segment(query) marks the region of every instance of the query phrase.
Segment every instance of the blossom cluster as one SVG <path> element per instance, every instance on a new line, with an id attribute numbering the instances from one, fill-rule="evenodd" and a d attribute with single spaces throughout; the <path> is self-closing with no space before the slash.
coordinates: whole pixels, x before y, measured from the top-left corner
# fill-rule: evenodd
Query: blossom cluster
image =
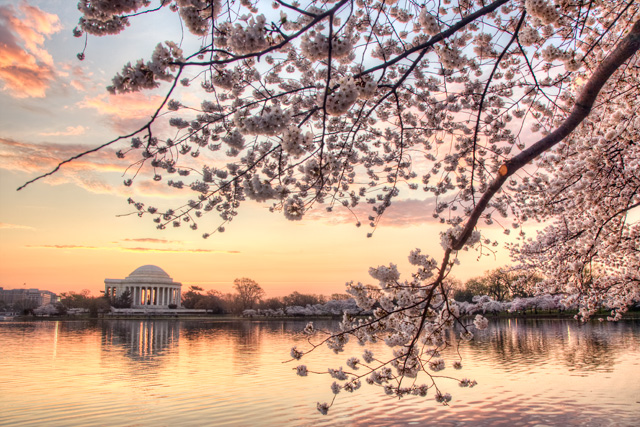
<path id="1" fill-rule="evenodd" d="M 205 214 L 216 213 L 222 221 L 203 236 L 223 231 L 245 201 L 271 202 L 270 209 L 298 221 L 310 208 L 325 203 L 328 213 L 342 209 L 373 233 L 399 198 L 434 198 L 433 218 L 449 227 L 440 237 L 444 255 L 440 260 L 414 250 L 408 260 L 417 267 L 410 280 L 402 280 L 395 264 L 370 269 L 374 285 L 350 282 L 346 288 L 361 311 L 347 311 L 340 331 L 325 341 L 332 351 L 343 351 L 350 338 L 362 343 L 382 341 L 394 348 L 394 361 L 378 361 L 365 352 L 357 363 L 352 357 L 340 374 L 331 390 L 335 394 L 358 389 L 362 377 L 394 396 L 426 394 L 433 384 L 406 386 L 400 378 L 426 375 L 461 363 L 445 361 L 438 353 L 454 343 L 445 331 L 456 323 L 463 330 L 453 339 L 465 341 L 489 324 L 483 316 L 467 322 L 461 316 L 503 310 L 508 304 L 484 298 L 464 305 L 451 301 L 444 279 L 456 265 L 456 250 L 478 249 L 480 256 L 495 251 L 499 243 L 482 237 L 480 226 L 500 227 L 517 241 L 509 250 L 522 267 L 542 273 L 536 297 L 511 301 L 510 308 L 559 304 L 579 308 L 584 319 L 604 305 L 612 310 L 611 319 L 618 319 L 627 307 L 640 299 L 638 287 L 640 227 L 633 213 L 639 205 L 638 88 L 640 81 L 637 54 L 604 78 L 598 69 L 635 29 L 640 6 L 637 2 L 592 1 L 586 8 L 573 1 L 533 0 L 430 2 L 422 5 L 412 2 L 358 0 L 275 4 L 279 12 L 259 11 L 257 1 L 177 0 L 166 3 L 189 32 L 199 38 L 193 51 L 183 54 L 181 44 L 159 43 L 149 59 L 126 64 L 108 89 L 116 94 L 157 88 L 163 81 L 172 82 L 167 104 L 145 127 L 146 135 L 134 135 L 129 146 L 116 151 L 119 159 L 136 155 L 135 175 L 124 177 L 125 186 L 145 177 L 192 195 L 180 208 L 160 209 L 132 199 L 131 208 L 154 219 L 160 229 L 185 225 L 197 230 Z M 112 35 L 156 12 L 153 4 L 146 0 L 82 1 L 78 7 L 83 15 L 74 34 Z M 607 80 L 588 117 L 552 149 L 547 147 L 525 174 L 516 161 L 543 137 L 553 137 L 582 99 L 582 87 L 592 88 L 594 78 Z M 521 230 L 531 221 L 543 221 L 546 228 L 533 238 Z M 452 397 L 436 388 L 435 399 L 446 405 Z M 319 312 L 320 308 L 298 307 L 292 313 Z M 330 405 L 317 405 L 325 414 Z M 368 317 L 350 316 L 365 311 Z"/>
<path id="2" fill-rule="evenodd" d="M 436 17 L 429 12 L 427 8 L 423 8 L 420 13 L 419 18 L 419 22 L 425 32 L 429 35 L 437 35 L 440 31 L 440 26 L 438 22 Z"/>
<path id="3" fill-rule="evenodd" d="M 176 4 L 179 8 L 179 14 L 186 26 L 192 34 L 203 36 L 207 33 L 210 20 L 217 17 L 221 10 L 221 0 L 176 0 Z"/>
<path id="4" fill-rule="evenodd" d="M 380 281 L 379 286 L 365 286 L 361 284 L 348 283 L 348 292 L 352 294 L 362 310 L 372 310 L 372 316 L 358 318 L 346 313 L 341 324 L 341 332 L 331 336 L 324 341 L 335 351 L 341 351 L 348 342 L 350 337 L 355 337 L 360 344 L 382 340 L 393 349 L 393 356 L 389 364 L 377 361 L 370 350 L 365 350 L 361 360 L 357 357 L 349 357 L 345 363 L 353 372 L 347 372 L 341 367 L 329 370 L 329 374 L 335 379 L 349 383 L 368 375 L 365 382 L 383 387 L 386 393 L 394 396 L 413 395 L 425 396 L 432 385 L 414 383 L 411 387 L 401 386 L 402 378 L 417 378 L 420 374 L 427 375 L 431 372 L 441 372 L 447 365 L 440 351 L 452 345 L 446 330 L 456 323 L 464 328 L 463 333 L 471 334 L 469 329 L 487 329 L 488 320 L 479 314 L 471 324 L 464 323 L 455 302 L 448 299 L 440 286 L 417 281 L 401 282 L 396 265 L 376 267 L 369 270 L 372 277 Z M 410 257 L 419 265 L 429 264 L 429 258 L 414 250 Z M 331 387 L 334 394 L 348 387 L 335 381 Z M 471 387 L 476 384 L 473 380 L 465 379 L 460 382 L 461 386 Z M 436 394 L 436 401 L 446 404 L 451 398 L 442 399 Z M 458 359 L 451 364 L 457 369 L 462 368 Z M 372 301 L 378 301 L 380 308 L 373 307 Z M 424 319 L 420 314 L 424 310 L 428 312 Z M 356 374 L 360 369 L 369 372 Z M 419 337 L 419 346 L 414 340 Z"/>
<path id="5" fill-rule="evenodd" d="M 128 63 L 124 66 L 122 72 L 114 77 L 111 85 L 106 89 L 112 93 L 121 93 L 134 92 L 146 89 L 152 89 L 159 86 L 158 80 L 168 81 L 172 80 L 174 76 L 171 72 L 176 70 L 177 66 L 173 62 L 182 60 L 182 50 L 173 42 L 168 41 L 163 44 L 158 44 L 153 52 L 151 60 L 145 63 L 141 60 L 137 61 L 135 65 Z"/>
<path id="6" fill-rule="evenodd" d="M 223 23 L 218 30 L 221 34 L 216 40 L 216 45 L 229 48 L 234 52 L 242 55 L 260 52 L 270 45 L 266 38 L 266 17 L 262 14 L 255 16 L 251 16 L 246 19 L 246 25 L 242 25 L 238 23 L 234 25 L 227 22 Z"/>
<path id="7" fill-rule="evenodd" d="M 237 112 L 234 117 L 234 123 L 238 131 L 247 135 L 266 135 L 270 136 L 282 134 L 288 128 L 290 121 L 289 111 L 283 111 L 278 104 L 265 106 L 258 115 L 247 115 Z"/>
<path id="8" fill-rule="evenodd" d="M 331 39 L 317 32 L 316 34 L 305 35 L 301 40 L 300 47 L 300 51 L 304 56 L 313 61 L 316 61 L 326 59 L 331 51 L 331 58 L 340 59 L 347 57 L 352 52 L 353 44 L 349 38 Z"/>
<path id="9" fill-rule="evenodd" d="M 291 125 L 282 132 L 282 140 L 281 145 L 283 150 L 294 157 L 299 157 L 313 148 L 313 132 L 303 132 L 298 126 Z"/>
<path id="10" fill-rule="evenodd" d="M 338 89 L 327 93 L 322 90 L 318 92 L 318 97 L 317 101 L 319 105 L 324 107 L 328 114 L 335 116 L 339 116 L 347 112 L 357 100 L 360 94 L 359 88 L 352 77 L 347 77 L 340 80 Z"/>
<path id="11" fill-rule="evenodd" d="M 525 0 L 525 6 L 526 10 L 533 16 L 541 19 L 544 24 L 552 24 L 557 22 L 560 16 L 556 9 L 554 4 L 548 0 Z"/>

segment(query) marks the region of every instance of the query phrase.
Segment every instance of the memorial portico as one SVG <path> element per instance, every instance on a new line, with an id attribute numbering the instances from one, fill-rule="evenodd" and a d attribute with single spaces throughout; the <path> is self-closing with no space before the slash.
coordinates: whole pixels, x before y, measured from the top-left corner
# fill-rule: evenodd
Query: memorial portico
<path id="1" fill-rule="evenodd" d="M 105 294 L 113 299 L 118 298 L 126 291 L 130 292 L 132 299 L 132 303 L 131 308 L 168 308 L 168 306 L 173 304 L 179 308 L 181 304 L 181 283 L 175 282 L 165 271 L 158 267 L 153 265 L 147 265 L 139 267 L 135 270 L 125 279 L 105 279 Z"/>

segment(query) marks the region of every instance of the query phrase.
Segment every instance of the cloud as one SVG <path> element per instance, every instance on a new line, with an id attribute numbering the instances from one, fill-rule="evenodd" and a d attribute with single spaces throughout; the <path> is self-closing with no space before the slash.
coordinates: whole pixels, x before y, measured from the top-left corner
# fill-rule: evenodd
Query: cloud
<path id="1" fill-rule="evenodd" d="M 85 133 L 87 129 L 81 125 L 76 126 L 69 126 L 63 131 L 45 132 L 41 132 L 40 135 L 49 136 L 74 136 L 81 135 Z"/>
<path id="2" fill-rule="evenodd" d="M 7 170 L 41 173 L 51 170 L 62 161 L 87 150 L 88 146 L 80 144 L 62 144 L 45 142 L 39 143 L 28 143 L 0 137 L 0 167 Z M 64 170 L 83 171 L 98 170 L 123 172 L 123 165 L 118 162 L 113 148 L 108 147 L 65 165 Z"/>
<path id="3" fill-rule="evenodd" d="M 11 171 L 39 175 L 51 171 L 61 162 L 87 150 L 87 146 L 79 144 L 59 144 L 46 142 L 34 144 L 0 137 L 0 168 Z M 108 147 L 100 151 L 66 164 L 55 174 L 46 178 L 46 182 L 51 185 L 70 183 L 91 192 L 101 194 L 120 194 L 125 195 L 131 192 L 121 186 L 115 186 L 106 181 L 105 172 L 116 172 L 122 175 L 126 165 L 121 163 L 116 157 L 114 149 Z"/>
<path id="4" fill-rule="evenodd" d="M 425 200 L 409 199 L 392 202 L 391 206 L 387 209 L 382 217 L 380 224 L 381 226 L 404 227 L 428 223 L 439 223 L 433 217 L 433 213 L 436 205 L 435 198 L 430 198 Z"/>
<path id="5" fill-rule="evenodd" d="M 4 87 L 13 97 L 20 98 L 34 97 L 41 98 L 45 96 L 47 90 L 56 77 L 53 59 L 43 46 L 46 38 L 62 29 L 58 16 L 54 14 L 47 13 L 36 7 L 23 2 L 16 8 L 12 5 L 0 6 L 0 81 L 4 82 Z"/>
<path id="6" fill-rule="evenodd" d="M 26 245 L 25 247 L 29 248 L 44 249 L 81 249 L 88 250 L 103 249 L 101 248 L 92 246 L 70 245 Z"/>
<path id="7" fill-rule="evenodd" d="M 436 223 L 432 215 L 435 207 L 435 198 L 430 198 L 425 200 L 411 199 L 399 200 L 393 201 L 390 207 L 384 213 L 379 223 L 380 226 L 389 227 L 406 227 L 430 223 Z M 368 219 L 369 215 L 375 215 L 371 209 L 371 205 L 363 203 L 350 211 L 341 207 L 336 207 L 331 213 L 321 208 L 312 210 L 305 215 L 306 219 L 322 221 L 333 225 L 342 224 L 354 224 L 359 221 L 365 226 L 370 222 Z"/>
<path id="8" fill-rule="evenodd" d="M 149 252 L 172 253 L 205 253 L 212 254 L 210 253 L 231 254 L 239 254 L 240 251 L 217 250 L 201 249 L 160 249 L 154 248 L 137 247 L 133 248 L 118 248 L 121 250 L 127 252 Z"/>
<path id="9" fill-rule="evenodd" d="M 101 150 L 75 160 L 62 166 L 60 170 L 42 181 L 50 185 L 57 185 L 71 183 L 85 190 L 98 194 L 113 194 L 124 197 L 133 197 L 137 199 L 156 197 L 167 199 L 179 199 L 184 198 L 185 194 L 175 190 L 165 183 L 152 181 L 149 176 L 151 168 L 143 168 L 138 174 L 135 184 L 131 187 L 127 187 L 122 184 L 123 175 L 130 164 L 127 160 L 118 159 L 115 152 L 118 147 L 106 147 Z M 36 143 L 23 142 L 0 137 L 0 169 L 30 174 L 34 177 L 51 171 L 62 161 L 86 151 L 89 147 L 82 144 L 66 144 L 46 142 Z"/>
<path id="10" fill-rule="evenodd" d="M 35 228 L 33 227 L 21 225 L 12 224 L 4 223 L 0 223 L 0 229 L 20 229 L 31 230 L 35 230 Z"/>
<path id="11" fill-rule="evenodd" d="M 85 69 L 78 65 L 76 65 L 71 68 L 71 72 L 72 80 L 70 81 L 70 85 L 77 90 L 81 92 L 85 92 L 96 87 L 96 83 L 91 79 L 93 75 L 92 71 L 87 73 Z"/>
<path id="12" fill-rule="evenodd" d="M 97 91 L 104 92 L 104 82 L 100 79 L 96 79 L 93 71 L 77 62 L 68 62 L 57 64 L 56 69 L 58 76 L 65 77 L 69 85 L 80 92 Z"/>
<path id="13" fill-rule="evenodd" d="M 174 243 L 177 241 L 163 239 L 151 238 L 137 238 L 129 239 L 131 238 L 126 238 L 121 241 L 129 242 L 148 243 L 168 244 L 170 243 Z"/>
<path id="14" fill-rule="evenodd" d="M 114 95 L 107 93 L 103 93 L 93 97 L 87 97 L 78 104 L 82 108 L 89 108 L 97 110 L 101 114 L 107 116 L 113 127 L 120 133 L 128 133 L 132 130 L 141 126 L 149 120 L 164 100 L 164 96 L 148 94 L 139 92 Z"/>
<path id="15" fill-rule="evenodd" d="M 195 254 L 199 253 L 214 254 L 238 254 L 242 252 L 233 250 L 193 249 L 183 248 L 161 248 L 163 249 L 144 247 L 105 247 L 76 245 L 26 245 L 27 248 L 42 249 L 83 250 L 108 250 L 124 252 L 153 253 L 190 253 Z"/>

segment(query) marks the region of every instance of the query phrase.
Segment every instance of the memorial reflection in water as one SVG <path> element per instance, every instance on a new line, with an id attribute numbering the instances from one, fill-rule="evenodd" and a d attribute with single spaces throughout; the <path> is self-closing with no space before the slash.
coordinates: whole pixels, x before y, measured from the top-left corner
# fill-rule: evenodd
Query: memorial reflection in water
<path id="1" fill-rule="evenodd" d="M 145 360 L 153 358 L 170 349 L 178 346 L 180 333 L 179 334 L 180 327 L 178 322 L 174 320 L 142 320 L 138 321 L 128 320 L 117 320 L 104 323 L 102 331 L 103 337 L 103 345 L 109 347 L 109 346 L 118 347 L 126 350 L 126 355 L 137 360 Z"/>

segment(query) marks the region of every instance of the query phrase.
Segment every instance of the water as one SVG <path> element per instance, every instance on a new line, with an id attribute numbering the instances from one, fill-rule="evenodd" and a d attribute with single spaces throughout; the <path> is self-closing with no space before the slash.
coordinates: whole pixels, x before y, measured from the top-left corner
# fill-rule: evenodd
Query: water
<path id="1" fill-rule="evenodd" d="M 330 385 L 334 380 L 327 375 L 296 376 L 293 370 L 298 363 L 284 363 L 293 344 L 302 349 L 307 342 L 300 332 L 306 321 L 237 321 L 117 320 L 92 323 L 83 321 L 0 322 L 0 425 L 57 426 L 124 425 L 128 426 L 223 425 L 328 425 L 510 425 L 562 425 L 627 426 L 638 425 L 640 413 L 640 321 L 581 325 L 569 320 L 492 321 L 489 329 L 477 334 L 475 340 L 461 347 L 464 368 L 460 371 L 447 369 L 441 374 L 475 379 L 479 383 L 474 389 L 458 388 L 456 381 L 438 380 L 441 390 L 454 396 L 449 408 L 435 403 L 432 390 L 426 398 L 412 397 L 400 400 L 386 396 L 379 388 L 365 385 L 353 395 L 342 391 L 326 417 L 316 412 L 316 402 L 331 401 Z M 325 368 L 343 365 L 347 357 L 321 349 L 302 362 L 312 370 L 327 372 Z M 359 355 L 363 349 L 354 344 L 346 351 Z M 373 350 L 378 355 L 386 351 L 381 345 Z M 334 327 L 335 323 L 326 322 L 323 327 Z"/>

